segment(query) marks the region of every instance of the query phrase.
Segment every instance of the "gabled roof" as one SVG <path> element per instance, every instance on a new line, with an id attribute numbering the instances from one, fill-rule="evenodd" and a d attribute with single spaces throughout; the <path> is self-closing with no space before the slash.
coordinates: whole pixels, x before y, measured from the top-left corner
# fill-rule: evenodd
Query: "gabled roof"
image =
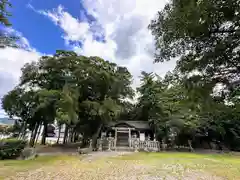
<path id="1" fill-rule="evenodd" d="M 115 121 L 117 122 L 112 122 L 108 123 L 108 125 L 106 126 L 110 127 L 114 127 L 121 124 L 125 124 L 131 126 L 129 127 L 133 127 L 137 129 L 146 129 L 144 130 L 150 129 L 149 123 L 145 121 Z"/>

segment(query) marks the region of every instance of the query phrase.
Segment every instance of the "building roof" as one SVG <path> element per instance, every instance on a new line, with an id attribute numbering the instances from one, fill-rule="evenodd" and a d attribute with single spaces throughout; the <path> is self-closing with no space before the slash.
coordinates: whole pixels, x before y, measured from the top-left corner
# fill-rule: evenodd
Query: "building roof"
<path id="1" fill-rule="evenodd" d="M 131 126 L 129 127 L 133 127 L 137 129 L 143 129 L 147 130 L 145 129 L 150 129 L 149 123 L 145 121 L 117 121 L 115 122 L 109 122 L 107 126 L 109 127 L 113 127 L 121 124 L 125 124 Z"/>

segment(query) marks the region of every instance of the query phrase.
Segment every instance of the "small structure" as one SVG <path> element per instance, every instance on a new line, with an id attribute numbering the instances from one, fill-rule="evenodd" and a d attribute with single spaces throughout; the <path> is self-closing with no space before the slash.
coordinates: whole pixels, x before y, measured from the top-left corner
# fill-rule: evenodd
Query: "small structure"
<path id="1" fill-rule="evenodd" d="M 155 137 L 154 133 L 150 127 L 148 122 L 144 121 L 119 121 L 115 122 L 111 122 L 103 126 L 99 135 L 97 146 L 99 151 L 106 150 L 134 150 L 136 151 L 140 150 L 149 151 L 158 151 L 159 149 L 159 143 L 154 139 Z"/>

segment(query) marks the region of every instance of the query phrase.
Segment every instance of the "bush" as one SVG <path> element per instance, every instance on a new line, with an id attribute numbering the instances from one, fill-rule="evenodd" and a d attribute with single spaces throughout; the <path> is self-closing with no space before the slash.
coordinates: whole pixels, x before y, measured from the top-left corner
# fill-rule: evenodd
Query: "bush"
<path id="1" fill-rule="evenodd" d="M 4 139 L 0 141 L 0 159 L 14 159 L 20 156 L 20 155 L 22 151 L 25 147 L 27 144 L 27 142 L 26 141 L 13 138 L 6 138 L 8 139 Z"/>

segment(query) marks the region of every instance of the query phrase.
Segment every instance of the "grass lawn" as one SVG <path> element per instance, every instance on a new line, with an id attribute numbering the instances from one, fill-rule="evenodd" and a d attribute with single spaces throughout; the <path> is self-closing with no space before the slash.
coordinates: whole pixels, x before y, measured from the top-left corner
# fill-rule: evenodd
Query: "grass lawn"
<path id="1" fill-rule="evenodd" d="M 150 179 L 187 179 L 191 180 L 200 179 L 213 179 L 220 180 L 224 179 L 235 180 L 240 180 L 240 157 L 231 155 L 221 154 L 205 154 L 183 153 L 134 153 L 132 154 L 114 157 L 110 156 L 98 156 L 98 158 L 93 158 L 89 159 L 85 158 L 82 159 L 78 156 L 51 156 L 39 157 L 34 160 L 28 160 L 24 161 L 18 160 L 14 160 L 0 161 L 0 177 L 3 179 L 9 176 L 13 179 L 47 179 L 70 180 L 77 179 L 85 180 L 98 179 Z"/>
<path id="2" fill-rule="evenodd" d="M 0 160 L 0 180 L 1 180 L 11 175 L 11 176 L 17 174 L 15 173 L 25 172 L 39 168 L 45 166 L 49 166 L 54 165 L 59 162 L 64 160 L 65 161 L 70 161 L 74 159 L 76 159 L 70 156 L 40 156 L 35 159 L 29 160 Z"/>
<path id="3" fill-rule="evenodd" d="M 124 159 L 129 160 L 139 160 L 146 165 L 150 165 L 155 166 L 155 170 L 160 171 L 166 171 L 162 174 L 170 174 L 180 176 L 178 177 L 184 176 L 184 172 L 195 172 L 198 174 L 197 172 L 204 174 L 204 173 L 211 174 L 223 179 L 238 180 L 240 179 L 240 156 L 233 155 L 227 154 L 205 154 L 183 153 L 140 153 L 129 156 L 117 157 L 122 160 Z"/>

